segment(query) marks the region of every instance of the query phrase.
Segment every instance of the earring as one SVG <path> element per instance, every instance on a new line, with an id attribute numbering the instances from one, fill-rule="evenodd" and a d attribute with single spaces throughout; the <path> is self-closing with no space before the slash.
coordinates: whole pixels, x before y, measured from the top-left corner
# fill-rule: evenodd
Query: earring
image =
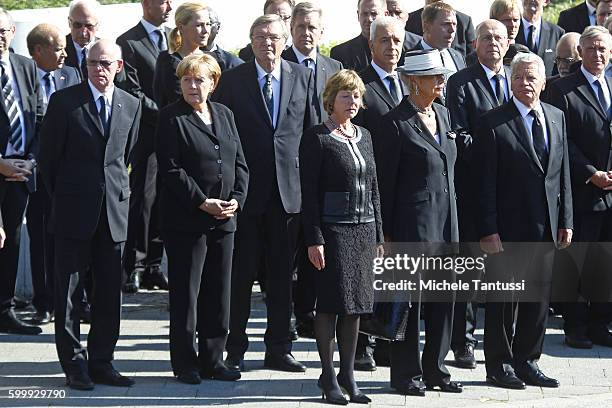
<path id="1" fill-rule="evenodd" d="M 420 93 L 419 88 L 416 84 L 415 86 L 414 93 L 417 96 L 419 96 Z"/>

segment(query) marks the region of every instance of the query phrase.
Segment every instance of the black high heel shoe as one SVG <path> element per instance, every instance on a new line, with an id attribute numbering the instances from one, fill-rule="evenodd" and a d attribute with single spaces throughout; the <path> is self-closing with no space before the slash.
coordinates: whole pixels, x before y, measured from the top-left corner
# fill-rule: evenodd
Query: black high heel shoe
<path id="1" fill-rule="evenodd" d="M 322 399 L 326 401 L 331 404 L 338 405 L 348 405 L 348 402 L 342 393 L 341 389 L 335 389 L 332 387 L 327 388 L 324 386 L 320 376 L 318 380 L 317 385 L 322 393 Z"/>
<path id="2" fill-rule="evenodd" d="M 338 383 L 341 389 L 348 394 L 351 402 L 361 404 L 367 404 L 371 402 L 371 399 L 362 392 L 357 387 L 355 393 L 351 393 L 352 385 L 347 382 L 338 374 L 337 379 Z"/>
<path id="3" fill-rule="evenodd" d="M 429 390 L 433 390 L 437 388 L 442 392 L 455 393 L 460 393 L 463 391 L 463 387 L 461 383 L 459 382 L 453 381 L 448 382 L 450 383 L 442 383 L 436 384 L 426 383 L 426 388 Z"/>

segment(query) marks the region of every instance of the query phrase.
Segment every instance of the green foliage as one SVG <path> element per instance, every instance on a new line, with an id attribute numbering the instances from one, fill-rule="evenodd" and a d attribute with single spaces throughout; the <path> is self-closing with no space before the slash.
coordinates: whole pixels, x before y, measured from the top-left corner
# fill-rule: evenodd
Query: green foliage
<path id="1" fill-rule="evenodd" d="M 550 22 L 556 23 L 558 19 L 559 13 L 564 10 L 573 7 L 584 0 L 551 0 L 550 4 L 544 9 L 544 19 Z"/>
<path id="2" fill-rule="evenodd" d="M 4 8 L 8 10 L 33 9 L 45 8 L 62 7 L 68 6 L 70 0 L 0 0 L 0 5 Z M 139 2 L 139 0 L 99 0 L 101 4 L 135 3 Z"/>

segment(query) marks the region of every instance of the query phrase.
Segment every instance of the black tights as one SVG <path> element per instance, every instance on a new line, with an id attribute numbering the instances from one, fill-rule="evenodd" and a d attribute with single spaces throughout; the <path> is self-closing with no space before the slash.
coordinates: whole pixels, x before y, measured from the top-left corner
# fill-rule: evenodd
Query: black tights
<path id="1" fill-rule="evenodd" d="M 360 319 L 359 315 L 339 315 L 327 313 L 316 313 L 314 323 L 317 345 L 322 367 L 321 382 L 328 387 L 336 388 L 338 385 L 334 369 L 333 361 L 334 345 L 334 337 L 337 336 L 340 359 L 340 371 L 338 376 L 343 384 L 351 394 L 356 393 L 358 389 L 354 379 L 353 366 L 354 368 L 355 354 Z"/>

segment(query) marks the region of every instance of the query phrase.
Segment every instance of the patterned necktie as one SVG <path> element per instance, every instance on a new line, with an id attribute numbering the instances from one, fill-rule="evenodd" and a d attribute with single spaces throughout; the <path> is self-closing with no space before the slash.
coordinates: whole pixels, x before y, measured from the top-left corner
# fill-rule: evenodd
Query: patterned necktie
<path id="1" fill-rule="evenodd" d="M 160 29 L 158 29 L 153 31 L 154 34 L 155 32 L 156 40 L 155 44 L 159 52 L 166 51 L 167 51 L 167 47 L 164 35 Z"/>
<path id="2" fill-rule="evenodd" d="M 263 89 L 263 94 L 267 109 L 272 123 L 274 122 L 274 98 L 272 84 L 272 74 L 267 74 L 265 77 L 265 83 Z"/>
<path id="3" fill-rule="evenodd" d="M 533 141 L 534 149 L 543 169 L 547 169 L 548 159 L 548 150 L 546 145 L 543 127 L 538 114 L 535 110 L 530 110 L 529 115 L 533 117 L 532 130 L 532 137 Z"/>
<path id="4" fill-rule="evenodd" d="M 600 104 L 608 119 L 610 119 L 610 110 L 611 106 L 610 105 L 605 98 L 603 89 L 599 80 L 595 80 L 593 83 L 597 90 L 597 96 Z"/>
<path id="5" fill-rule="evenodd" d="M 98 100 L 100 104 L 99 112 L 99 116 L 101 124 L 103 129 L 105 139 L 106 138 L 108 138 L 108 124 L 109 124 L 107 111 L 106 106 L 106 101 L 105 96 L 101 95 Z"/>
<path id="6" fill-rule="evenodd" d="M 390 94 L 393 100 L 398 104 L 401 100 L 399 94 L 400 96 L 399 87 L 398 89 L 397 79 L 395 75 L 388 75 L 386 78 L 389 83 L 389 86 Z"/>
<path id="7" fill-rule="evenodd" d="M 9 77 L 7 72 L 7 68 L 4 61 L 0 61 L 0 85 L 2 89 L 2 101 L 9 120 L 9 141 L 16 153 L 17 152 L 23 152 L 22 128 L 19 116 L 18 103 Z"/>
<path id="8" fill-rule="evenodd" d="M 82 55 L 81 61 L 80 68 L 82 75 L 83 81 L 87 80 L 88 79 L 87 66 L 87 52 L 86 48 L 83 48 L 81 52 L 81 57 Z"/>
<path id="9" fill-rule="evenodd" d="M 536 38 L 535 37 L 535 27 L 536 26 L 532 25 L 529 27 L 529 31 L 527 41 L 527 45 L 531 52 L 536 53 L 537 53 L 537 46 L 535 42 Z"/>
<path id="10" fill-rule="evenodd" d="M 502 76 L 498 74 L 497 74 L 493 76 L 493 79 L 495 83 L 495 92 L 498 104 L 498 106 L 503 104 L 505 101 L 505 96 L 504 91 L 502 87 Z"/>

